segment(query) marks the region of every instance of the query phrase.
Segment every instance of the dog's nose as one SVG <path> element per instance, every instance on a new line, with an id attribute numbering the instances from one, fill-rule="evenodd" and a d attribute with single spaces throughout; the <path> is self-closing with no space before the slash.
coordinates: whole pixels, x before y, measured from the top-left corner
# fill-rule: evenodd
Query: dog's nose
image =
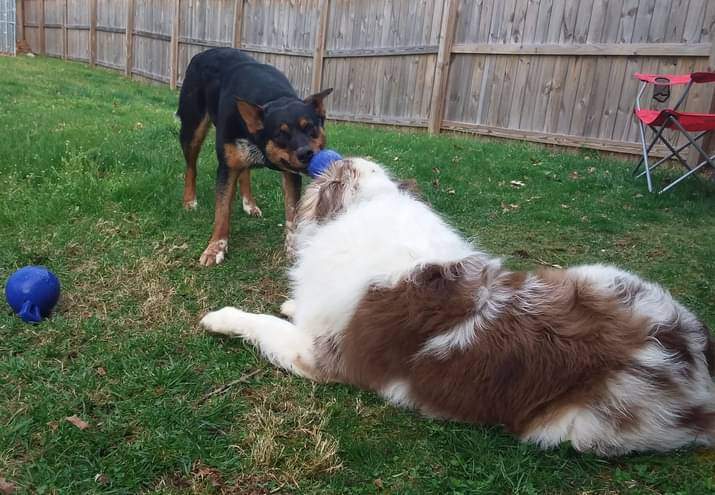
<path id="1" fill-rule="evenodd" d="M 305 146 L 298 149 L 296 155 L 299 161 L 303 163 L 308 163 L 314 157 L 314 152 L 309 146 Z"/>

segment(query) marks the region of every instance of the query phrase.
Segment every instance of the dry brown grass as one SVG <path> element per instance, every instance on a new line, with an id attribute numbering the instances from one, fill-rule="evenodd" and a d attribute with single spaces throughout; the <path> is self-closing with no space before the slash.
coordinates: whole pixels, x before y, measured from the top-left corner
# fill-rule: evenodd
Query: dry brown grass
<path id="1" fill-rule="evenodd" d="M 339 456 L 339 442 L 326 430 L 330 416 L 329 411 L 333 401 L 327 403 L 320 400 L 315 396 L 315 388 L 306 398 L 300 398 L 291 389 L 290 380 L 284 380 L 279 383 L 266 387 L 258 392 L 253 409 L 246 415 L 243 421 L 248 427 L 248 433 L 236 447 L 238 453 L 246 458 L 250 466 L 251 471 L 272 478 L 276 483 L 298 486 L 300 481 L 322 474 L 332 473 L 342 468 L 342 462 Z"/>
<path id="2" fill-rule="evenodd" d="M 66 246 L 65 251 L 69 259 L 76 261 L 71 271 L 72 275 L 63 293 L 58 312 L 81 320 L 93 317 L 104 321 L 112 319 L 117 323 L 142 328 L 150 328 L 179 320 L 190 321 L 197 317 L 175 302 L 176 284 L 166 276 L 169 272 L 187 263 L 187 244 L 160 244 L 153 246 L 152 254 L 133 259 L 129 258 L 111 266 L 102 266 L 102 254 L 89 252 L 77 243 Z M 107 239 L 106 246 L 127 235 L 134 236 L 126 229 L 133 229 L 134 225 L 101 220 L 95 227 L 97 234 Z M 196 282 L 195 277 L 189 274 L 184 281 L 198 297 L 203 306 L 208 309 L 208 297 Z M 135 310 L 127 312 L 128 306 Z"/>

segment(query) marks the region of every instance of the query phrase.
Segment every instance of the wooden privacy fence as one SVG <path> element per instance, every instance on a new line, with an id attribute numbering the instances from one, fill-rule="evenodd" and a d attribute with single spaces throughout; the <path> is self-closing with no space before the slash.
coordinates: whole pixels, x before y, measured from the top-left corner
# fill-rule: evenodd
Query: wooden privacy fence
<path id="1" fill-rule="evenodd" d="M 18 0 L 18 33 L 38 52 L 120 70 L 129 75 L 179 86 L 190 57 L 210 47 L 237 46 L 284 71 L 300 93 L 306 95 L 323 87 L 335 87 L 327 108 L 332 119 L 429 128 L 433 133 L 445 128 L 493 136 L 638 154 L 637 129 L 631 114 L 637 87 L 633 72 L 683 73 L 707 69 L 713 52 L 712 34 L 715 21 L 715 0 Z M 708 111 L 713 103 L 713 88 L 699 85 L 690 94 L 686 111 Z"/>

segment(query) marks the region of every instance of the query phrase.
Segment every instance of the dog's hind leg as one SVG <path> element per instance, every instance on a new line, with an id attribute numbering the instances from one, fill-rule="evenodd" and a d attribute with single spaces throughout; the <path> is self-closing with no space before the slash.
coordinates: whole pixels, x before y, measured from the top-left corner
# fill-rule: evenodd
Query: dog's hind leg
<path id="1" fill-rule="evenodd" d="M 203 143 L 210 126 L 210 121 L 203 95 L 202 89 L 194 87 L 188 80 L 190 76 L 187 72 L 187 81 L 182 88 L 177 115 L 181 122 L 181 127 L 179 139 L 186 163 L 183 199 L 184 209 L 196 209 L 196 177 L 198 157 Z"/>
<path id="2" fill-rule="evenodd" d="M 226 307 L 220 310 L 209 313 L 201 320 L 200 325 L 211 332 L 231 336 L 239 336 L 257 346 L 261 352 L 270 362 L 279 367 L 298 375 L 314 380 L 318 380 L 315 364 L 315 348 L 313 338 L 295 325 L 287 321 L 271 315 L 248 313 L 233 307 Z"/>
<path id="3" fill-rule="evenodd" d="M 242 201 L 242 205 L 244 212 L 251 216 L 257 217 L 261 217 L 262 213 L 255 200 L 252 194 L 251 187 L 251 179 L 250 168 L 248 168 L 239 175 L 239 188 Z"/>

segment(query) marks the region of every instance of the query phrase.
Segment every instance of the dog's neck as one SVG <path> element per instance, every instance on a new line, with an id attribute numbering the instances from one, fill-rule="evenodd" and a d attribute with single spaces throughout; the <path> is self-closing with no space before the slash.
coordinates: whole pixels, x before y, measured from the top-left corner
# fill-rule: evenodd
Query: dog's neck
<path id="1" fill-rule="evenodd" d="M 297 96 L 281 96 L 269 101 L 263 105 L 264 110 L 268 110 L 274 107 L 279 107 L 284 106 L 292 102 L 301 101 Z"/>

